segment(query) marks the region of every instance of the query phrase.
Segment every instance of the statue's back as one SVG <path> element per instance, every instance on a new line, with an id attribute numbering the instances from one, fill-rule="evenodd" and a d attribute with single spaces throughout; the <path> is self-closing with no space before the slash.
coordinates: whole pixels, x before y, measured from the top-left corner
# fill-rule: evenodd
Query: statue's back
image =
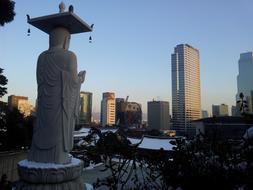
<path id="1" fill-rule="evenodd" d="M 57 50 L 49 50 L 42 53 L 39 57 L 37 65 L 38 100 L 37 116 L 37 120 L 33 140 L 34 138 L 34 145 L 39 149 L 46 150 L 57 157 L 61 157 L 61 153 L 69 151 L 72 147 L 72 136 L 74 124 L 74 114 L 77 98 L 77 94 L 80 86 L 77 79 L 76 60 L 74 53 L 70 51 L 62 49 Z M 60 159 L 56 158 L 57 162 Z"/>

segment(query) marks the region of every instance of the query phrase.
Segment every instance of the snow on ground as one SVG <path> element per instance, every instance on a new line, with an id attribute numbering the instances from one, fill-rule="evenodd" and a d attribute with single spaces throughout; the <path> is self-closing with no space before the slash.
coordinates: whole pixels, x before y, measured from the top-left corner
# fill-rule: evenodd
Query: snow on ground
<path id="1" fill-rule="evenodd" d="M 88 133 L 90 130 L 90 128 L 80 128 L 82 129 L 78 130 L 78 132 L 83 133 Z"/>
<path id="2" fill-rule="evenodd" d="M 137 147 L 145 149 L 158 150 L 162 148 L 163 149 L 167 151 L 173 150 L 173 147 L 175 147 L 175 145 L 169 144 L 171 143 L 169 142 L 174 140 L 170 138 L 162 138 L 150 137 L 144 136 L 143 139 L 132 138 L 128 138 L 132 144 L 137 144 L 141 142 L 141 144 Z M 90 128 L 82 128 L 78 131 L 75 131 L 74 134 L 74 138 L 78 138 L 87 136 L 89 133 Z M 104 132 L 110 131 L 113 132 L 113 133 L 117 131 L 117 129 L 103 129 L 101 130 L 102 134 Z M 84 143 L 82 139 L 78 144 L 79 146 L 83 143 Z M 99 138 L 98 136 L 97 138 Z"/>
<path id="3" fill-rule="evenodd" d="M 89 166 L 84 168 L 83 170 L 85 171 L 86 170 L 91 170 L 99 166 L 103 165 L 103 163 L 101 163 L 95 164 L 91 163 L 90 164 Z"/>
<path id="4" fill-rule="evenodd" d="M 102 133 L 110 131 L 114 133 L 119 129 L 102 129 L 101 131 Z"/>
<path id="5" fill-rule="evenodd" d="M 126 138 L 133 144 L 138 144 L 141 140 L 142 139 L 132 138 Z"/>
<path id="6" fill-rule="evenodd" d="M 87 136 L 89 134 L 90 128 L 81 128 L 80 130 L 76 131 L 74 131 L 74 138 L 81 138 Z"/>
<path id="7" fill-rule="evenodd" d="M 143 139 L 128 138 L 132 144 L 135 144 L 140 143 L 139 148 L 147 149 L 158 150 L 162 148 L 165 150 L 170 151 L 168 150 L 173 150 L 173 147 L 175 147 L 175 145 L 170 144 L 170 141 L 173 141 L 173 139 L 167 138 L 162 138 L 148 137 L 144 136 Z"/>
<path id="8" fill-rule="evenodd" d="M 86 183 L 84 184 L 85 186 L 84 190 L 94 190 L 93 186 L 90 184 Z"/>
<path id="9" fill-rule="evenodd" d="M 74 133 L 74 138 L 80 138 L 85 137 L 89 134 L 87 133 L 76 133 L 75 135 Z"/>
<path id="10" fill-rule="evenodd" d="M 168 138 L 164 139 L 160 138 L 156 138 L 144 137 L 141 143 L 138 147 L 140 148 L 147 149 L 158 150 L 162 148 L 163 149 L 169 151 L 174 149 L 172 148 L 177 146 L 170 144 L 170 140 L 171 141 L 173 140 Z"/>

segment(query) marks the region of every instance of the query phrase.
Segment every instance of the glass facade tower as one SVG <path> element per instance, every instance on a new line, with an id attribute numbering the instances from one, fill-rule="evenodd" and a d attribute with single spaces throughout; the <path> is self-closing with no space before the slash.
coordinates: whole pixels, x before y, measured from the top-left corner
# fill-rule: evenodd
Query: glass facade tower
<path id="1" fill-rule="evenodd" d="M 187 44 L 181 44 L 174 47 L 174 52 L 171 56 L 172 72 L 172 109 L 173 129 L 176 130 L 178 135 L 190 135 L 195 134 L 195 130 L 192 126 L 190 121 L 202 118 L 201 117 L 201 105 L 200 82 L 200 70 L 199 55 L 199 51 L 193 47 Z"/>
<path id="2" fill-rule="evenodd" d="M 169 102 L 163 101 L 152 101 L 148 102 L 148 124 L 149 128 L 153 129 L 162 130 L 160 129 L 167 130 L 169 129 L 170 120 L 169 107 Z"/>
<path id="3" fill-rule="evenodd" d="M 236 99 L 239 100 L 239 95 L 241 92 L 245 95 L 244 96 L 246 99 L 248 107 L 248 112 L 252 113 L 252 102 L 251 91 L 253 91 L 253 52 L 246 52 L 248 53 L 244 53 L 240 54 L 240 58 L 238 62 L 239 68 L 239 73 L 237 77 L 237 87 L 238 91 L 237 92 Z"/>
<path id="4" fill-rule="evenodd" d="M 80 92 L 80 102 L 79 119 L 79 124 L 89 124 L 91 123 L 92 111 L 92 93 L 88 92 L 82 92 L 84 91 Z"/>

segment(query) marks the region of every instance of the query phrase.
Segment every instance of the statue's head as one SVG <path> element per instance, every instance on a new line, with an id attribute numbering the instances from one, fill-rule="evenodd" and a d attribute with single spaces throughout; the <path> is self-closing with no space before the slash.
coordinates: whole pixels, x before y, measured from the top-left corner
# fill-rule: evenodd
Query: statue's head
<path id="1" fill-rule="evenodd" d="M 66 51 L 69 47 L 70 39 L 70 34 L 68 30 L 66 28 L 62 27 L 58 27 L 54 28 L 50 33 L 49 36 L 49 49 L 54 47 L 66 49 Z"/>

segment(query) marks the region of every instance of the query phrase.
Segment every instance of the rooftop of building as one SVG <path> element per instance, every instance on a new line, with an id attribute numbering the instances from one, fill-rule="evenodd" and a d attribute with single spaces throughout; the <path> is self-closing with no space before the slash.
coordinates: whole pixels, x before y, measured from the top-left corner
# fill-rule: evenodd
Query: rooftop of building
<path id="1" fill-rule="evenodd" d="M 168 101 L 164 101 L 156 100 L 151 100 L 153 101 L 148 101 L 148 103 L 170 103 Z"/>
<path id="2" fill-rule="evenodd" d="M 243 52 L 245 53 L 241 53 L 240 56 L 240 60 L 246 59 L 244 60 L 252 59 L 253 57 L 253 52 Z"/>
<path id="3" fill-rule="evenodd" d="M 199 51 L 199 50 L 192 46 L 186 43 L 187 44 L 179 44 L 175 47 L 181 46 L 185 46 L 193 49 L 197 51 L 198 53 Z"/>
<path id="4" fill-rule="evenodd" d="M 87 91 L 80 91 L 80 94 L 91 94 L 92 96 L 92 93 Z"/>
<path id="5" fill-rule="evenodd" d="M 9 98 L 14 97 L 15 98 L 28 100 L 28 97 L 24 96 L 21 96 L 11 95 L 7 97 Z"/>

